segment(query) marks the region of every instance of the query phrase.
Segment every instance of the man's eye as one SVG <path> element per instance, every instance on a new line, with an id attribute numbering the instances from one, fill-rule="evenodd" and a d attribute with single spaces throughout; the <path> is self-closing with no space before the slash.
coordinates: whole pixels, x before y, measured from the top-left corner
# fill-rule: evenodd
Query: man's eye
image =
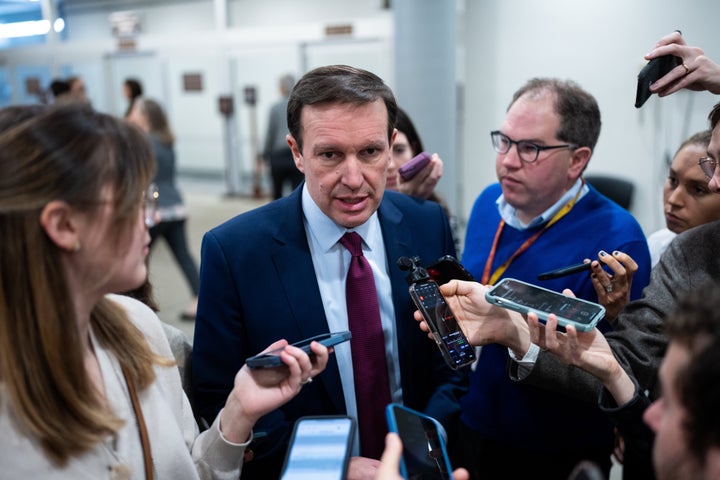
<path id="1" fill-rule="evenodd" d="M 377 157 L 382 151 L 380 148 L 372 147 L 370 147 L 365 149 L 360 152 L 360 157 L 368 159 L 373 159 Z"/>
<path id="2" fill-rule="evenodd" d="M 536 146 L 532 143 L 521 142 L 518 144 L 518 148 L 522 154 L 532 154 L 534 155 L 537 150 Z"/>

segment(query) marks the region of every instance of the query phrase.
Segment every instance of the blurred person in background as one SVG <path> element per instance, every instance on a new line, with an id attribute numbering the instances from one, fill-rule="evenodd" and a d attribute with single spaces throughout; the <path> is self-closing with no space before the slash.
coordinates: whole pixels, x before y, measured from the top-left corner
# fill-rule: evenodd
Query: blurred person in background
<path id="1" fill-rule="evenodd" d="M 282 98 L 271 107 L 263 152 L 263 158 L 268 162 L 272 179 L 273 199 L 280 199 L 283 195 L 283 188 L 286 183 L 290 183 L 291 190 L 295 189 L 302 181 L 304 177 L 303 173 L 296 167 L 290 147 L 285 139 L 289 131 L 287 124 L 286 113 L 289 95 L 295 83 L 294 76 L 287 74 L 281 77 L 279 81 L 279 91 Z"/>
<path id="2" fill-rule="evenodd" d="M 151 248 L 156 244 L 156 240 L 161 237 L 165 239 L 187 282 L 192 294 L 191 304 L 179 315 L 182 320 L 195 320 L 199 287 L 199 275 L 197 265 L 189 250 L 186 233 L 187 210 L 176 184 L 176 162 L 174 150 L 175 139 L 162 106 L 154 100 L 138 97 L 135 101 L 128 120 L 146 133 L 151 144 L 157 166 L 154 182 L 157 186 L 159 197 L 159 222 L 149 230 L 152 238 Z"/>
<path id="3" fill-rule="evenodd" d="M 132 110 L 135 100 L 143 95 L 143 90 L 142 85 L 138 79 L 132 78 L 127 78 L 123 84 L 123 95 L 126 99 L 128 103 L 124 116 L 126 118 L 128 118 Z"/>

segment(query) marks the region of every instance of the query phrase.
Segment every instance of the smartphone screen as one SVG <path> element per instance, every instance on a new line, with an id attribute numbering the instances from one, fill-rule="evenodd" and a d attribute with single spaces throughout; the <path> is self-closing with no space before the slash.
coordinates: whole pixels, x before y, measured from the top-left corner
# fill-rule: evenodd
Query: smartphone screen
<path id="1" fill-rule="evenodd" d="M 354 422 L 352 418 L 345 416 L 326 416 L 322 417 L 303 417 L 297 420 L 286 457 L 282 476 L 282 480 L 341 480 L 345 478 L 350 455 L 350 449 L 354 431 Z"/>
<path id="2" fill-rule="evenodd" d="M 475 350 L 469 343 L 459 326 L 455 317 L 439 291 L 437 283 L 433 281 L 413 283 L 410 287 L 410 294 L 416 306 L 422 313 L 446 361 L 451 368 L 456 369 L 475 361 Z"/>
<path id="3" fill-rule="evenodd" d="M 580 299 L 569 297 L 562 294 L 514 279 L 506 278 L 486 293 L 486 297 L 488 301 L 502 307 L 518 311 L 525 314 L 531 311 L 537 313 L 540 320 L 545 321 L 549 314 L 555 314 L 558 318 L 558 324 L 564 326 L 571 324 L 581 331 L 591 330 L 604 317 L 605 309 L 601 305 Z"/>
<path id="4" fill-rule="evenodd" d="M 445 447 L 440 424 L 435 420 L 421 413 L 398 404 L 389 404 L 386 411 L 389 430 L 398 433 L 403 443 L 403 448 L 401 466 L 401 473 L 405 479 L 434 479 L 451 480 L 451 468 Z"/>

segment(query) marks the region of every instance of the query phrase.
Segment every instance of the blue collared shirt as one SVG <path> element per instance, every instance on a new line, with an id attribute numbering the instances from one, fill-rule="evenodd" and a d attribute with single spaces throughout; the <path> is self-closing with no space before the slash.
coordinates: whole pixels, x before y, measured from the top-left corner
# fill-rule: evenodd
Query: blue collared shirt
<path id="1" fill-rule="evenodd" d="M 578 197 L 578 201 L 589 191 L 589 187 L 583 183 L 581 178 L 578 178 L 574 185 L 554 204 L 541 214 L 533 219 L 527 225 L 520 221 L 516 214 L 516 209 L 512 206 L 504 199 L 504 195 L 500 195 L 496 201 L 498 208 L 499 214 L 506 224 L 519 230 L 523 230 L 544 224 L 554 217 L 553 216 L 575 196 L 581 187 L 582 191 Z"/>
<path id="2" fill-rule="evenodd" d="M 305 183 L 302 193 L 302 206 L 306 234 L 330 332 L 348 330 L 348 321 L 345 290 L 345 282 L 351 258 L 350 253 L 338 241 L 349 230 L 337 224 L 320 210 L 311 197 Z M 377 212 L 374 212 L 367 222 L 351 230 L 358 233 L 363 239 L 363 254 L 370 264 L 374 275 L 385 342 L 391 397 L 393 402 L 402 402 L 399 362 L 397 356 L 397 338 L 393 300 L 386 253 Z M 353 369 L 350 342 L 334 346 L 348 415 L 357 419 L 357 407 L 354 388 Z M 359 455 L 359 440 L 357 430 L 352 455 Z"/>

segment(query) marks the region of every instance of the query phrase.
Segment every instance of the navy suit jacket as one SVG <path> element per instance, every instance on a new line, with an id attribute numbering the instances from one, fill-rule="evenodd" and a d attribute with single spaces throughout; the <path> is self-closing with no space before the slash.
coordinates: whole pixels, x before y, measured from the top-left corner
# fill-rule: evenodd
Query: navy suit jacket
<path id="1" fill-rule="evenodd" d="M 247 358 L 258 353 L 276 340 L 284 338 L 291 343 L 329 331 L 304 227 L 301 203 L 302 184 L 291 195 L 236 217 L 206 233 L 202 241 L 201 282 L 192 361 L 194 406 L 197 414 L 211 423 L 224 404 L 233 384 L 234 377 Z M 387 256 L 396 321 L 403 400 L 405 405 L 423 411 L 448 425 L 459 411 L 458 399 L 466 389 L 467 371 L 454 371 L 447 367 L 435 345 L 419 327 L 413 316 L 414 308 L 410 299 L 405 274 L 395 265 L 398 257 L 419 255 L 425 265 L 445 254 L 455 255 L 454 243 L 447 218 L 439 205 L 394 192 L 386 192 L 378 211 Z M 346 410 L 336 358 L 332 354 L 326 370 L 303 388 L 299 395 L 282 407 L 259 420 L 254 429 L 256 437 L 252 446 L 255 458 L 243 467 L 243 478 L 278 478 L 294 420 L 305 415 L 345 414 Z"/>

